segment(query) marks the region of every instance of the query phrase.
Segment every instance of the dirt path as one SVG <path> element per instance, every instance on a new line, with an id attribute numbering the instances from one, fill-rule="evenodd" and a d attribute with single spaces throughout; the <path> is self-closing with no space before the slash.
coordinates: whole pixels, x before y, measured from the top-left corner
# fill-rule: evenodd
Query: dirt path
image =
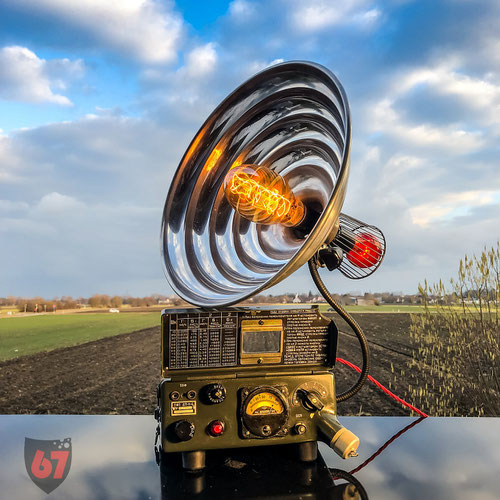
<path id="1" fill-rule="evenodd" d="M 156 386 L 160 377 L 160 326 L 139 331 L 107 338 L 81 345 L 38 354 L 0 363 L 0 413 L 119 414 L 150 414 L 154 411 Z M 385 385 L 394 379 L 392 367 L 404 367 L 411 353 L 408 343 L 409 314 L 357 314 L 356 319 L 366 330 L 372 353 L 372 375 Z M 355 397 L 339 406 L 339 414 L 408 415 L 408 411 L 382 393 L 373 384 L 367 383 Z M 359 365 L 360 359 L 358 343 L 342 322 L 338 321 L 338 327 L 345 332 L 340 334 L 338 355 Z M 337 390 L 342 391 L 356 380 L 357 373 L 340 364 L 337 368 Z M 403 388 L 400 382 L 392 386 L 394 393 L 402 395 Z"/>

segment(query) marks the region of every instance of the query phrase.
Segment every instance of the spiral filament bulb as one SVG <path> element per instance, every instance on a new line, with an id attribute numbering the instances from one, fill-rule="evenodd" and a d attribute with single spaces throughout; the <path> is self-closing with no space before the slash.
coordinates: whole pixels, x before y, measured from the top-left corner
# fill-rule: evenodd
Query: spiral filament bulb
<path id="1" fill-rule="evenodd" d="M 241 216 L 251 221 L 263 224 L 281 224 L 288 227 L 297 226 L 304 218 L 305 211 L 303 203 L 297 199 L 284 179 L 268 167 L 253 165 L 243 165 L 231 168 L 224 179 L 224 192 L 229 203 Z"/>

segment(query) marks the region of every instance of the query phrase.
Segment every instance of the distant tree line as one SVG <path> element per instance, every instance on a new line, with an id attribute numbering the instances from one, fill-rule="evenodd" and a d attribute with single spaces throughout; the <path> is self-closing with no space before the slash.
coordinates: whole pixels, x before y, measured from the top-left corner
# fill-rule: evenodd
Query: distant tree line
<path id="1" fill-rule="evenodd" d="M 42 297 L 27 298 L 17 297 L 10 297 L 6 299 L 0 299 L 0 306 L 15 306 L 19 312 L 49 312 L 54 310 L 69 309 L 75 309 L 79 307 L 79 299 L 74 299 L 70 296 L 64 296 L 62 297 L 49 300 Z"/>
<path id="2" fill-rule="evenodd" d="M 143 297 L 137 297 L 100 294 L 95 294 L 88 298 L 83 297 L 75 298 L 68 296 L 56 297 L 50 300 L 42 297 L 27 298 L 10 296 L 5 298 L 0 298 L 0 306 L 14 307 L 21 312 L 50 312 L 54 310 L 83 308 L 87 307 L 98 308 L 119 308 L 125 305 L 133 307 L 149 307 L 159 305 L 183 307 L 188 304 L 177 296 L 167 296 L 159 294 Z M 368 293 L 363 294 L 358 292 L 341 294 L 333 293 L 334 298 L 343 305 L 363 305 L 398 304 L 402 305 L 421 304 L 439 305 L 444 303 L 451 304 L 459 304 L 463 302 L 456 292 L 441 295 L 428 292 L 426 295 L 384 292 Z M 324 302 L 323 297 L 316 292 L 309 291 L 308 293 L 295 294 L 290 293 L 278 294 L 260 294 L 241 302 L 246 305 L 257 304 L 280 304 L 297 302 L 306 303 Z M 475 303 L 486 298 L 493 300 L 494 292 L 474 289 L 466 290 L 466 302 Z"/>
<path id="3" fill-rule="evenodd" d="M 34 297 L 30 298 L 9 296 L 10 297 L 0 297 L 0 307 L 8 307 L 15 308 L 20 312 L 51 312 L 59 310 L 84 308 L 88 307 L 95 308 L 119 308 L 125 305 L 133 307 L 148 307 L 160 305 L 170 305 L 181 306 L 187 304 L 183 300 L 177 297 L 169 297 L 159 294 L 155 294 L 145 297 L 136 297 L 100 294 L 95 294 L 88 298 L 83 297 L 75 298 L 68 296 L 56 297 L 52 299 L 48 299 L 41 297 Z"/>

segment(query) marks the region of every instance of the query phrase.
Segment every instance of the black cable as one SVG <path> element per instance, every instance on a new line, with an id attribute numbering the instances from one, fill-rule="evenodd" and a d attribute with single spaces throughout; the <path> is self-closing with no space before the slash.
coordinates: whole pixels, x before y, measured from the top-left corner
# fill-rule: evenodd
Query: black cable
<path id="1" fill-rule="evenodd" d="M 360 481 L 351 474 L 343 470 L 334 468 L 330 468 L 329 471 L 333 480 L 343 479 L 349 483 L 355 486 L 359 495 L 362 500 L 368 500 L 368 496 L 366 491 Z"/>
<path id="2" fill-rule="evenodd" d="M 315 284 L 321 294 L 324 298 L 332 307 L 346 322 L 353 330 L 360 344 L 362 355 L 362 363 L 361 372 L 357 381 L 350 389 L 338 395 L 337 394 L 336 402 L 343 402 L 355 395 L 362 387 L 366 381 L 369 373 L 370 363 L 370 359 L 368 345 L 362 329 L 350 314 L 338 303 L 334 299 L 326 287 L 319 274 L 318 269 L 318 264 L 314 256 L 308 262 L 310 273 Z"/>

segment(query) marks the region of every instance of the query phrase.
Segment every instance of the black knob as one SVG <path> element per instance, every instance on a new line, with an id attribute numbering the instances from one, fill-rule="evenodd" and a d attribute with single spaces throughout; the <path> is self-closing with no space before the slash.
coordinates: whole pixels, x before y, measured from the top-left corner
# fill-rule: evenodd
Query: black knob
<path id="1" fill-rule="evenodd" d="M 182 441 L 187 441 L 191 439 L 194 435 L 195 431 L 195 427 L 193 423 L 186 420 L 181 420 L 176 422 L 174 426 L 174 432 L 178 439 Z"/>
<path id="2" fill-rule="evenodd" d="M 215 404 L 221 403 L 225 400 L 226 396 L 226 390 L 223 385 L 218 383 L 214 383 L 209 385 L 205 387 L 205 394 L 206 398 L 210 403 Z"/>

